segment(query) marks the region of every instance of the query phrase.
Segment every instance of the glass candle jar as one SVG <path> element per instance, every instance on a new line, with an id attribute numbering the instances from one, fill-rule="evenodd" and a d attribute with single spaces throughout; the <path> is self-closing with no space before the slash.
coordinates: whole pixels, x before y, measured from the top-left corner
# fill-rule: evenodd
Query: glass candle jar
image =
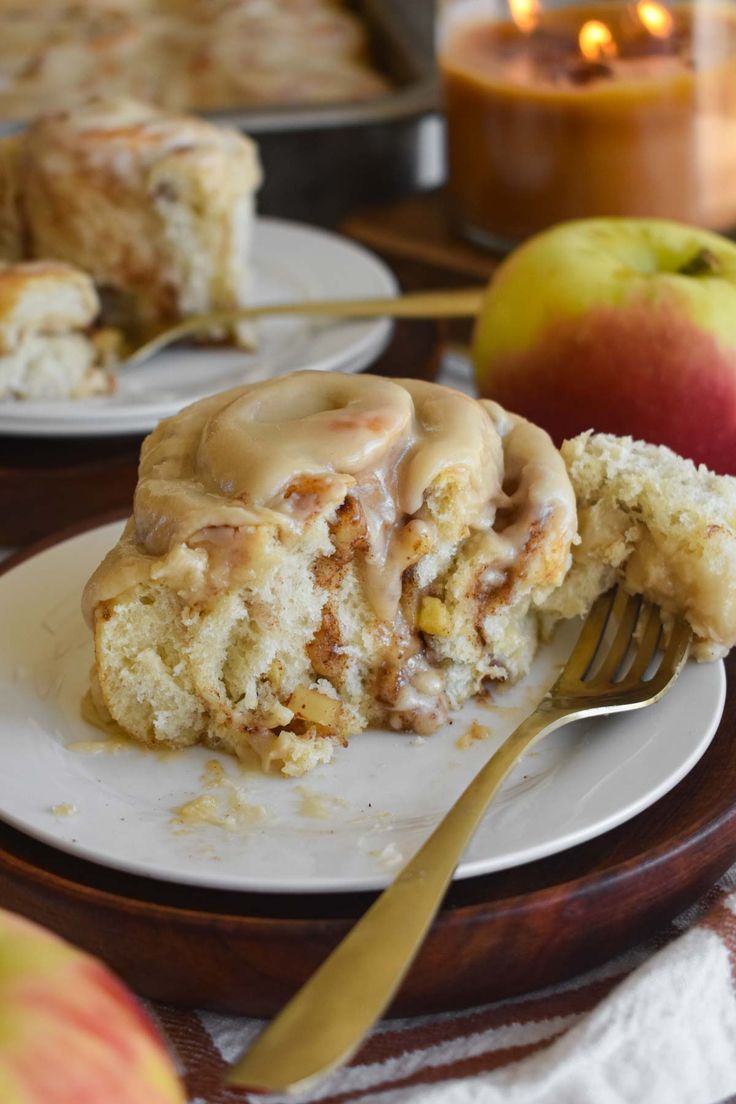
<path id="1" fill-rule="evenodd" d="M 565 219 L 593 216 L 649 216 L 675 219 L 724 232 L 736 230 L 736 0 L 664 5 L 658 0 L 606 0 L 600 3 L 547 3 L 543 0 L 440 0 L 437 21 L 437 47 L 448 127 L 449 197 L 459 230 L 480 244 L 507 249 L 538 230 Z"/>

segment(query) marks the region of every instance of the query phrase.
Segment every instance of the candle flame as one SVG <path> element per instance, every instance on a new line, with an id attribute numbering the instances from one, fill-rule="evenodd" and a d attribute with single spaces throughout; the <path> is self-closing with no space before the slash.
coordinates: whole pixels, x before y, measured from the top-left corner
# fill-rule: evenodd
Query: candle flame
<path id="1" fill-rule="evenodd" d="M 513 20 L 517 27 L 525 34 L 532 33 L 538 24 L 540 15 L 540 0 L 508 0 L 510 12 Z"/>
<path id="2" fill-rule="evenodd" d="M 673 27 L 673 18 L 670 12 L 656 0 L 639 0 L 636 6 L 637 14 L 641 22 L 649 33 L 658 38 L 666 38 L 671 34 Z"/>
<path id="3" fill-rule="evenodd" d="M 611 30 L 604 22 L 597 20 L 589 20 L 584 23 L 579 33 L 579 49 L 587 61 L 599 61 L 605 58 L 616 57 L 617 50 Z"/>

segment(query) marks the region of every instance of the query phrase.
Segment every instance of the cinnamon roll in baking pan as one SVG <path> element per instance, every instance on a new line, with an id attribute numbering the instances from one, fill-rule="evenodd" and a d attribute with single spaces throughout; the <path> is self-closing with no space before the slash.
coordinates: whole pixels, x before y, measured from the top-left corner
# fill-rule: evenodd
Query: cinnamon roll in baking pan
<path id="1" fill-rule="evenodd" d="M 92 95 L 124 94 L 145 97 L 160 107 L 181 111 L 205 108 L 225 109 L 267 103 L 271 105 L 357 101 L 386 93 L 389 82 L 370 63 L 367 29 L 349 8 L 332 0 L 53 0 L 0 0 L 0 118 L 28 119 L 49 111 L 74 107 Z"/>

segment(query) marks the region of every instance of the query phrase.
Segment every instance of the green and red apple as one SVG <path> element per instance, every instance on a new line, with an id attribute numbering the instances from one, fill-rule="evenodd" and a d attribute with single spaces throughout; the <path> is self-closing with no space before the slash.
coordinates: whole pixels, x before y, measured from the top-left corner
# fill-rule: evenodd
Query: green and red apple
<path id="1" fill-rule="evenodd" d="M 183 1104 L 185 1096 L 164 1045 L 136 1001 L 101 963 L 32 923 L 0 909 L 0 1101 L 4 1104 Z"/>
<path id="2" fill-rule="evenodd" d="M 603 218 L 562 223 L 527 241 L 497 268 L 476 325 L 473 355 L 479 391 L 546 428 L 557 442 L 590 428 L 664 444 L 720 473 L 736 473 L 736 244 L 716 234 L 666 220 Z"/>

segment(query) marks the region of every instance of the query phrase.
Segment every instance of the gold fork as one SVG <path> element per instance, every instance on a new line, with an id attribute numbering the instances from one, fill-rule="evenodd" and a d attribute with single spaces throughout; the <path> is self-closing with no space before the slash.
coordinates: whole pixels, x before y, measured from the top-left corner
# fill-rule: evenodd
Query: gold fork
<path id="1" fill-rule="evenodd" d="M 256 320 L 263 317 L 291 315 L 338 318 L 360 318 L 385 317 L 411 319 L 434 318 L 473 317 L 479 312 L 485 287 L 415 292 L 388 298 L 292 302 L 265 305 L 235 310 L 223 310 L 191 317 L 161 332 L 134 350 L 118 365 L 119 369 L 138 366 L 166 347 L 185 338 L 238 322 Z"/>
<path id="2" fill-rule="evenodd" d="M 392 999 L 415 956 L 440 905 L 455 868 L 497 790 L 514 765 L 533 742 L 573 720 L 641 708 L 658 701 L 675 681 L 687 658 L 692 634 L 688 625 L 676 619 L 655 673 L 650 672 L 663 633 L 659 608 L 617 589 L 599 598 L 586 619 L 577 642 L 561 674 L 534 712 L 514 731 L 469 784 L 423 846 L 229 1073 L 229 1083 L 256 1090 L 279 1091 L 304 1089 L 348 1060 Z"/>

